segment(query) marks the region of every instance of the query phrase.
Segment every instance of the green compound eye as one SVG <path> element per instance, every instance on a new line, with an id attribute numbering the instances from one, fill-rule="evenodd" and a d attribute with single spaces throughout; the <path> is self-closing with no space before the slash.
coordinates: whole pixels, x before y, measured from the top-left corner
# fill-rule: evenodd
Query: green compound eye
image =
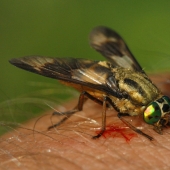
<path id="1" fill-rule="evenodd" d="M 170 98 L 166 96 L 161 97 L 166 101 L 167 101 L 167 102 L 170 106 Z"/>
<path id="2" fill-rule="evenodd" d="M 146 109 L 144 112 L 144 121 L 149 124 L 153 124 L 159 121 L 161 117 L 161 111 L 159 106 L 156 102 L 152 102 Z"/>

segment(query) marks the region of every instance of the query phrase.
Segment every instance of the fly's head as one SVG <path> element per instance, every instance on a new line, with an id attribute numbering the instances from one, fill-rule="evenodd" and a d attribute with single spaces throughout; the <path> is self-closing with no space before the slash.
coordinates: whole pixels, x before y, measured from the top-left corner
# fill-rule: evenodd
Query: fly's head
<path id="1" fill-rule="evenodd" d="M 162 134 L 162 128 L 167 126 L 170 125 L 170 98 L 166 96 L 162 96 L 162 97 L 154 101 L 149 104 L 144 112 L 144 121 L 148 124 L 150 124 L 154 126 L 154 129 L 157 133 Z"/>

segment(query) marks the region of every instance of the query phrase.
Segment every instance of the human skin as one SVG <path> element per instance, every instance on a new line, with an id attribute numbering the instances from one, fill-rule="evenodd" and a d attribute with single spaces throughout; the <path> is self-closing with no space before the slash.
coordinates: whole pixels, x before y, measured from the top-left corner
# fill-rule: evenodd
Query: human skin
<path id="1" fill-rule="evenodd" d="M 170 128 L 165 128 L 162 135 L 157 134 L 156 132 L 152 130 L 152 126 L 148 125 L 139 117 L 131 117 L 125 118 L 133 124 L 142 129 L 141 130 L 153 137 L 153 142 L 127 128 L 123 133 L 127 137 L 130 133 L 132 137 L 129 141 L 118 132 L 107 133 L 106 135 L 94 140 L 92 138 L 99 130 L 101 126 L 101 116 L 102 108 L 103 107 L 89 100 L 84 105 L 83 111 L 77 113 L 64 123 L 58 127 L 47 131 L 47 127 L 58 121 L 63 117 L 61 116 L 52 116 L 52 110 L 44 114 L 44 116 L 36 122 L 36 118 L 9 133 L 1 137 L 0 149 L 1 147 L 0 161 L 1 169 L 46 169 L 50 170 L 55 169 L 63 169 L 76 170 L 81 169 L 96 170 L 105 170 L 103 169 L 111 170 L 115 169 L 127 170 L 170 169 Z M 161 89 L 163 93 L 170 96 L 169 85 L 168 81 L 170 78 L 170 74 L 162 74 L 160 75 L 152 76 L 152 80 L 157 83 L 157 86 Z M 114 125 L 119 128 L 126 127 L 117 117 L 117 113 L 113 110 L 107 110 L 107 127 Z M 76 100 L 63 104 L 66 110 L 70 110 L 77 102 Z M 60 107 L 56 109 L 62 111 Z"/>

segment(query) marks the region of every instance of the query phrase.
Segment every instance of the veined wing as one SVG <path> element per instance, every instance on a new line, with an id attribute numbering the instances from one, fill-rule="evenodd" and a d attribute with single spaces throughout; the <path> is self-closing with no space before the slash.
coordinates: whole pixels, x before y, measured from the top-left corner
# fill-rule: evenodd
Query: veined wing
<path id="1" fill-rule="evenodd" d="M 128 47 L 124 41 L 121 37 L 121 36 L 111 29 L 103 26 L 100 26 L 93 29 L 90 35 L 90 43 L 93 48 L 99 52 L 105 57 L 107 58 L 107 60 L 111 62 L 113 66 L 117 66 L 125 68 L 128 68 L 135 71 L 144 72 L 139 64 L 130 51 Z"/>
<path id="2" fill-rule="evenodd" d="M 26 56 L 28 57 L 24 57 L 10 60 L 10 63 L 18 67 L 29 71 L 35 73 L 39 74 L 43 76 L 54 78 L 65 82 L 69 84 L 77 84 L 104 92 L 105 94 L 109 94 L 119 98 L 123 96 L 118 92 L 118 90 L 117 85 L 113 74 L 115 74 L 111 71 L 111 67 L 110 63 L 105 61 L 101 62 L 82 59 L 68 58 L 55 58 L 36 56 Z"/>

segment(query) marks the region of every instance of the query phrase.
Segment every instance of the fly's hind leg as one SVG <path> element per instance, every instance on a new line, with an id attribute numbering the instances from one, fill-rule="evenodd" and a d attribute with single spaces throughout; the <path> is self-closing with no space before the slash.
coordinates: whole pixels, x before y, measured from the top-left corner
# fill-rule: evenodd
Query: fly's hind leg
<path id="1" fill-rule="evenodd" d="M 62 113 L 54 112 L 53 115 L 65 115 L 65 116 L 62 120 L 57 123 L 53 125 L 48 127 L 48 131 L 49 130 L 58 126 L 62 124 L 63 123 L 75 113 L 81 111 L 82 111 L 84 103 L 88 98 L 100 104 L 104 103 L 103 102 L 90 95 L 90 94 L 85 91 L 80 94 L 78 103 L 72 110 Z"/>
<path id="2" fill-rule="evenodd" d="M 48 131 L 49 130 L 58 126 L 62 124 L 63 123 L 75 113 L 82 110 L 84 102 L 88 99 L 85 97 L 86 93 L 87 92 L 82 92 L 79 97 L 79 99 L 78 103 L 72 110 L 62 113 L 54 112 L 53 115 L 65 115 L 65 117 L 57 123 L 53 125 L 48 127 Z"/>
<path id="3" fill-rule="evenodd" d="M 137 133 L 141 135 L 142 135 L 150 140 L 151 140 L 155 139 L 150 136 L 146 134 L 132 125 L 122 117 L 125 116 L 129 116 L 129 114 L 119 113 L 117 114 L 119 115 L 117 115 L 120 120 L 130 128 Z"/>

